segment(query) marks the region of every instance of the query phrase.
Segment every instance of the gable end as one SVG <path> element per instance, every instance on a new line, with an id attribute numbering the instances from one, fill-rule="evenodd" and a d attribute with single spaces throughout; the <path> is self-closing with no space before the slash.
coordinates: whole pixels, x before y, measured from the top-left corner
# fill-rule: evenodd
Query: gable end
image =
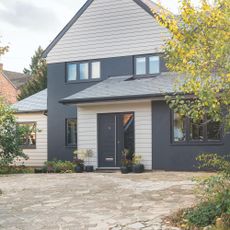
<path id="1" fill-rule="evenodd" d="M 87 0 L 87 1 L 81 8 L 68 23 L 54 39 L 50 44 L 45 50 L 43 53 L 43 58 L 46 58 L 48 54 L 52 49 L 59 41 L 70 28 L 81 16 L 84 13 L 94 0 Z M 151 10 L 149 6 L 146 5 L 143 1 L 144 0 L 132 0 L 136 3 L 141 7 L 148 13 L 152 16 L 154 17 L 154 15 Z M 147 0 L 150 1 L 152 0 Z M 156 3 L 151 3 L 154 4 Z"/>

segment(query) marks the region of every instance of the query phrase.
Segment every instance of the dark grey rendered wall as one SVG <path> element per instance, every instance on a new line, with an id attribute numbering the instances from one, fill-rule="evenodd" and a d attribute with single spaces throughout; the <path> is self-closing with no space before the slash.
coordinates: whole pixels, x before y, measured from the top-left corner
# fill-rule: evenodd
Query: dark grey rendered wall
<path id="1" fill-rule="evenodd" d="M 166 103 L 158 101 L 160 102 L 152 102 L 152 113 L 153 137 L 153 169 L 165 170 L 184 171 L 192 171 L 197 170 L 196 164 L 197 164 L 195 159 L 198 154 L 203 153 L 209 153 L 230 154 L 230 134 L 226 135 L 224 139 L 223 144 L 217 145 L 181 145 L 171 145 L 171 136 L 170 127 L 171 119 L 170 110 Z"/>
<path id="2" fill-rule="evenodd" d="M 56 64 L 49 64 L 48 67 L 48 159 L 51 160 L 55 159 L 66 160 L 71 160 L 72 156 L 73 148 L 66 147 L 65 138 L 65 120 L 68 118 L 75 118 L 77 115 L 76 110 L 76 106 L 71 106 L 63 105 L 59 103 L 60 99 L 67 97 L 80 91 L 97 83 L 99 83 L 94 81 L 90 82 L 81 82 L 69 84 L 65 83 L 65 63 L 60 63 Z M 127 57 L 109 58 L 105 59 L 101 59 L 101 74 L 102 72 L 101 81 L 111 76 L 129 75 L 133 74 L 133 59 L 132 55 Z"/>

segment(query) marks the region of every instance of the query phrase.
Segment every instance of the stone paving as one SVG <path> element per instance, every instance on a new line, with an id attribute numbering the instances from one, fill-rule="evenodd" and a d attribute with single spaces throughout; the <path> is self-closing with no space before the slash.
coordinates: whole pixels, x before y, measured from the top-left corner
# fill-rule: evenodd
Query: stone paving
<path id="1" fill-rule="evenodd" d="M 67 174 L 52 174 L 12 175 L 0 177 L 0 188 L 3 192 L 0 195 L 0 229 L 13 230 L 21 229 L 24 230 L 35 230 L 39 229 L 50 230 L 138 230 L 136 229 L 150 230 L 173 229 L 162 225 L 162 218 L 180 208 L 192 205 L 196 201 L 192 191 L 193 186 L 192 177 L 203 175 L 199 173 L 152 172 L 137 175 L 133 174 L 123 175 L 118 172 L 115 173 Z"/>

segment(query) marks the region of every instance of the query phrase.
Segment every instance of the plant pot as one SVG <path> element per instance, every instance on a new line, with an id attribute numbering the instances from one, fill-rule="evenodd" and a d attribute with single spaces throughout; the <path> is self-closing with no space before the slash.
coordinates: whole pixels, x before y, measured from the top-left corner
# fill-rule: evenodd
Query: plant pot
<path id="1" fill-rule="evenodd" d="M 88 172 L 93 172 L 94 170 L 94 166 L 90 165 L 86 166 L 85 167 L 85 171 Z"/>
<path id="2" fill-rule="evenodd" d="M 122 174 L 128 174 L 130 171 L 129 167 L 125 166 L 121 166 L 120 169 Z"/>
<path id="3" fill-rule="evenodd" d="M 144 165 L 142 164 L 136 164 L 138 165 L 133 165 L 132 168 L 133 173 L 143 173 L 144 171 Z"/>
<path id="4" fill-rule="evenodd" d="M 35 174 L 39 174 L 43 173 L 43 168 L 35 168 L 34 171 Z"/>
<path id="5" fill-rule="evenodd" d="M 83 171 L 83 166 L 79 165 L 78 164 L 75 168 L 75 172 L 78 173 L 82 173 Z"/>

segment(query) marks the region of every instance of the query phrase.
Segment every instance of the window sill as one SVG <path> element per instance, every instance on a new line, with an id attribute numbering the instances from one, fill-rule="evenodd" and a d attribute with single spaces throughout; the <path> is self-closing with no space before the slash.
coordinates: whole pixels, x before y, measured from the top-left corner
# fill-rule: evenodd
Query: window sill
<path id="1" fill-rule="evenodd" d="M 21 146 L 21 147 L 23 150 L 26 149 L 36 149 L 36 146 Z"/>
<path id="2" fill-rule="evenodd" d="M 75 148 L 76 150 L 77 146 L 67 146 L 66 144 L 65 148 L 70 148 L 71 149 Z"/>
<path id="3" fill-rule="evenodd" d="M 67 81 L 66 80 L 65 85 L 76 84 L 85 83 L 98 82 L 102 81 L 101 77 L 100 79 L 95 79 L 81 80 Z"/>
<path id="4" fill-rule="evenodd" d="M 213 142 L 209 141 L 211 142 L 202 142 L 204 143 L 197 142 L 177 143 L 171 143 L 171 146 L 215 146 L 215 145 L 217 146 L 224 145 L 224 142 L 222 141 Z"/>

